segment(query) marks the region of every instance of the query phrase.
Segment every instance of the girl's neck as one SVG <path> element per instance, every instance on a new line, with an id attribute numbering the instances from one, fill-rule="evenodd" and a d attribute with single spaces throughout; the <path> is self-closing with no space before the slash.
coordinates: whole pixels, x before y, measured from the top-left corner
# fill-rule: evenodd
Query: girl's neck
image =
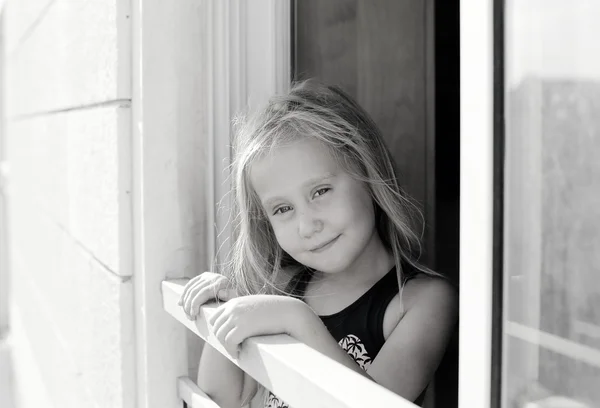
<path id="1" fill-rule="evenodd" d="M 394 265 L 394 257 L 384 246 L 376 230 L 375 230 L 363 251 L 353 263 L 344 271 L 332 274 L 317 272 L 318 281 L 323 285 L 344 289 L 364 287 L 370 287 L 385 275 Z"/>

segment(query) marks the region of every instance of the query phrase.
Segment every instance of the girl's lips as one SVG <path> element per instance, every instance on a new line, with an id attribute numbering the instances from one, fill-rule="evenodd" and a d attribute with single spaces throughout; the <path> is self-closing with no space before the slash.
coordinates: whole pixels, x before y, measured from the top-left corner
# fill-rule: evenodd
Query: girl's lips
<path id="1" fill-rule="evenodd" d="M 310 250 L 310 252 L 316 253 L 321 252 L 327 249 L 333 245 L 337 240 L 339 237 L 339 235 L 324 245 L 315 249 Z"/>

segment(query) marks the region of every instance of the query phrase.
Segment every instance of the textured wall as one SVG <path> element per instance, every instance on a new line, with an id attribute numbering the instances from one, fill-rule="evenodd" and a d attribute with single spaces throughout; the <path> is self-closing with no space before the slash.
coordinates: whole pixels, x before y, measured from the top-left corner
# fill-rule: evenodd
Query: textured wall
<path id="1" fill-rule="evenodd" d="M 130 99 L 131 55 L 129 2 L 120 0 L 91 1 L 77 0 L 8 0 L 5 12 L 6 123 L 5 146 L 10 166 L 8 204 L 9 210 L 12 299 L 12 334 L 16 341 L 14 359 L 18 398 L 22 408 L 39 403 L 39 396 L 45 394 L 44 406 L 68 407 L 83 406 L 106 407 L 131 407 L 135 405 L 135 364 L 131 243 L 131 150 Z"/>

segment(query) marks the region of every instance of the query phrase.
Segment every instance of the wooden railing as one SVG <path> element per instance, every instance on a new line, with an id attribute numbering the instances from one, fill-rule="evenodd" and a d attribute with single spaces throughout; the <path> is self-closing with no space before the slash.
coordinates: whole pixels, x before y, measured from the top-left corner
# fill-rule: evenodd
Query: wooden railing
<path id="1" fill-rule="evenodd" d="M 208 329 L 206 321 L 217 307 L 212 303 L 202 307 L 198 318 L 191 322 L 177 303 L 187 280 L 170 280 L 162 283 L 164 309 L 175 318 L 267 388 L 295 408 L 357 408 L 380 407 L 413 408 L 417 406 L 374 382 L 349 369 L 287 335 L 257 336 L 246 340 L 238 358 L 232 358 Z M 217 408 L 216 404 L 208 397 L 188 378 L 180 378 L 178 384 L 180 397 L 190 408 Z"/>
<path id="2" fill-rule="evenodd" d="M 181 399 L 184 401 L 188 408 L 218 408 L 220 407 L 204 393 L 200 389 L 189 377 L 182 377 L 177 380 L 178 393 Z"/>

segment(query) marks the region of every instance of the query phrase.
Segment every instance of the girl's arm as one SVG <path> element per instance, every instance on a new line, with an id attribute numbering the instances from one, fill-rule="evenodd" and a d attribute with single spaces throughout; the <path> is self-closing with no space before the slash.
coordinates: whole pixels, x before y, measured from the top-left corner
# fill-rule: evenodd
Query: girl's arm
<path id="1" fill-rule="evenodd" d="M 209 320 L 216 337 L 232 355 L 236 355 L 238 346 L 246 339 L 253 336 L 286 333 L 358 373 L 376 382 L 408 400 L 415 401 L 431 379 L 441 360 L 457 319 L 457 299 L 456 292 L 449 283 L 441 279 L 412 279 L 403 290 L 404 298 L 405 314 L 390 335 L 367 372 L 361 369 L 354 361 L 338 344 L 317 315 L 304 303 L 297 299 L 283 296 L 265 295 L 255 295 L 236 298 L 220 306 Z"/>
<path id="2" fill-rule="evenodd" d="M 292 297 L 272 295 L 252 295 L 233 299 L 220 306 L 209 319 L 208 323 L 216 337 L 231 355 L 237 355 L 239 345 L 246 339 L 254 336 L 276 334 L 287 334 L 344 365 L 348 368 L 366 377 L 372 379 L 339 345 L 329 332 L 326 327 L 310 307 L 300 300 Z"/>
<path id="3" fill-rule="evenodd" d="M 371 379 L 397 394 L 411 401 L 415 401 L 431 380 L 443 356 L 457 321 L 458 313 L 458 302 L 456 290 L 444 279 L 412 279 L 403 290 L 405 313 L 366 372 L 359 367 L 354 361 L 337 343 L 315 313 L 303 313 L 303 318 L 299 320 L 290 334 L 307 345 Z"/>
<path id="4" fill-rule="evenodd" d="M 254 396 L 258 388 L 257 382 L 250 376 L 215 349 L 209 343 L 205 343 L 201 356 L 198 374 L 197 383 L 200 389 L 204 392 L 218 405 L 222 408 L 240 408 L 243 404 L 247 404 Z"/>
<path id="5" fill-rule="evenodd" d="M 316 314 L 304 303 L 300 300 L 284 296 L 262 295 L 253 295 L 233 299 L 222 305 L 209 320 L 209 326 L 219 340 L 232 355 L 237 355 L 237 346 L 247 338 L 260 335 L 285 333 L 303 342 L 314 349 L 330 357 L 352 370 L 367 378 L 372 379 L 339 345 Z M 207 343 L 202 354 L 198 375 L 198 387 L 223 408 L 238 407 L 249 402 L 257 392 L 258 384 L 255 380 Z"/>
<path id="6" fill-rule="evenodd" d="M 239 408 L 249 402 L 258 390 L 256 381 L 210 345 L 205 343 L 200 361 L 197 381 L 198 387 L 222 408 Z M 193 319 L 198 315 L 200 307 L 208 301 L 217 297 L 221 300 L 227 301 L 237 296 L 228 279 L 222 275 L 210 272 L 205 272 L 190 280 L 184 289 L 179 302 L 189 319 Z"/>
<path id="7" fill-rule="evenodd" d="M 376 382 L 410 401 L 415 401 L 431 380 L 441 361 L 458 319 L 458 296 L 456 291 L 448 281 L 436 277 L 410 280 L 403 290 L 403 300 L 406 312 L 388 338 L 369 368 L 368 372 Z"/>

